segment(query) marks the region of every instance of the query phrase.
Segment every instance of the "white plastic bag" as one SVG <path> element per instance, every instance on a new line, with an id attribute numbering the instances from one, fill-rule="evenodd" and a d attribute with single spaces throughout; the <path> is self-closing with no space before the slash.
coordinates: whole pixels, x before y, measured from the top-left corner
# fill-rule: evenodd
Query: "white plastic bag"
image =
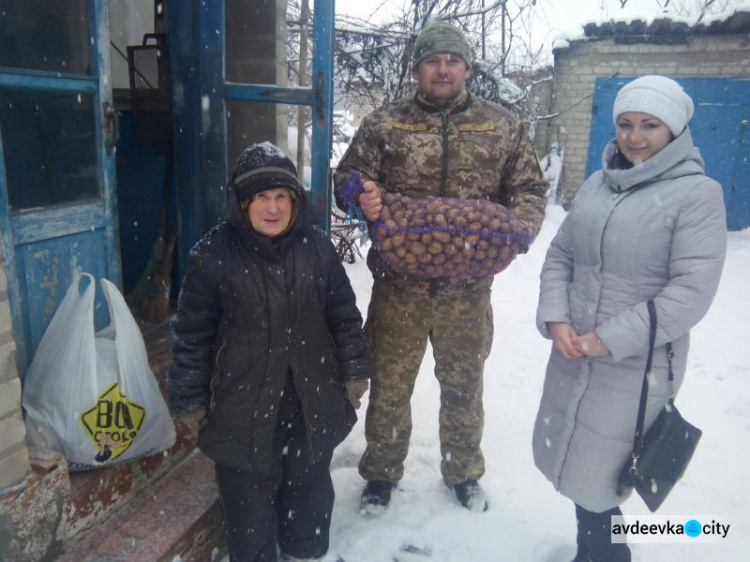
<path id="1" fill-rule="evenodd" d="M 103 278 L 101 284 L 109 310 L 110 325 L 94 334 L 95 280 L 89 273 L 81 273 L 74 279 L 42 338 L 25 378 L 23 396 L 28 439 L 31 444 L 62 452 L 68 460 L 71 472 L 94 469 L 153 454 L 171 447 L 175 440 L 174 425 L 149 364 L 143 337 L 122 296 L 114 284 Z M 90 281 L 81 294 L 80 286 L 84 277 Z"/>

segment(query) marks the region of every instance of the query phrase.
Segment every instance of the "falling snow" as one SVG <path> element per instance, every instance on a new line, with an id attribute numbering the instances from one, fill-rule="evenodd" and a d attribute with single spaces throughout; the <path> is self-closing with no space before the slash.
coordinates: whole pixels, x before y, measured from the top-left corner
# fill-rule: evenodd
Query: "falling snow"
<path id="1" fill-rule="evenodd" d="M 365 517 L 359 514 L 359 498 L 364 484 L 356 466 L 365 447 L 364 427 L 367 393 L 358 412 L 360 420 L 333 457 L 332 471 L 336 494 L 331 530 L 331 551 L 349 562 L 390 562 L 395 559 L 429 562 L 547 562 L 571 560 L 575 551 L 575 519 L 572 503 L 555 492 L 553 487 L 534 467 L 531 449 L 531 434 L 541 392 L 550 344 L 539 335 L 534 324 L 540 272 L 546 250 L 565 213 L 560 206 L 549 206 L 542 231 L 529 252 L 496 277 L 492 294 L 496 334 L 485 372 L 485 430 L 483 442 L 487 471 L 481 482 L 491 499 L 490 511 L 481 514 L 469 512 L 458 505 L 441 479 L 438 433 L 439 388 L 432 373 L 434 366 L 429 346 L 412 401 L 413 427 L 404 478 L 394 492 L 391 507 L 378 517 Z M 750 229 L 729 234 L 729 255 L 722 282 L 713 306 L 704 320 L 693 330 L 687 377 L 678 399 L 681 412 L 704 431 L 704 436 L 685 477 L 661 509 L 662 514 L 710 515 L 739 528 L 745 524 L 750 508 L 750 484 L 744 473 L 750 462 L 748 448 L 737 445 L 745 441 L 750 421 L 750 400 L 748 394 L 750 355 L 745 326 L 750 313 L 750 295 L 746 281 L 750 276 Z M 739 531 L 722 542 L 704 546 L 634 544 L 633 562 L 658 562 L 718 560 L 742 561 L 750 548 L 750 534 Z M 347 267 L 361 312 L 366 312 L 373 279 L 363 261 Z M 649 514 L 646 506 L 636 497 L 623 504 L 625 514 Z M 430 553 L 430 557 L 404 554 L 404 544 Z"/>

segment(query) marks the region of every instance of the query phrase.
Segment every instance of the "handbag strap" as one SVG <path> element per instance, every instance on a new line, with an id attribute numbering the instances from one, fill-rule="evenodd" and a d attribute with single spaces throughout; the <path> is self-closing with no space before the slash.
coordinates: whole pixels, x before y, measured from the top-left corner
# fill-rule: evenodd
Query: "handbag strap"
<path id="1" fill-rule="evenodd" d="M 649 385 L 648 381 L 648 377 L 651 371 L 655 343 L 657 322 L 657 315 L 655 306 L 653 300 L 648 300 L 648 310 L 650 323 L 649 340 L 649 347 L 646 365 L 642 385 L 634 441 L 633 458 L 633 462 L 631 466 L 631 472 L 635 470 L 638 458 L 641 456 L 643 449 L 643 433 Z M 671 360 L 670 362 L 670 379 L 671 377 Z"/>
<path id="2" fill-rule="evenodd" d="M 671 341 L 666 346 L 668 361 L 668 377 L 670 388 L 670 392 L 669 405 L 671 406 L 674 402 L 676 394 L 675 392 L 674 383 L 673 367 L 672 363 L 674 355 Z"/>
<path id="3" fill-rule="evenodd" d="M 649 348 L 642 386 L 637 419 L 634 441 L 634 446 L 631 458 L 630 474 L 637 474 L 637 463 L 643 451 L 644 443 L 644 438 L 643 431 L 649 386 L 648 379 L 651 370 L 656 337 L 657 319 L 655 303 L 651 300 L 647 302 L 650 323 L 649 340 Z M 674 354 L 670 341 L 666 346 L 668 361 L 668 375 L 670 390 L 669 406 L 673 405 L 675 397 L 673 367 L 672 363 Z"/>

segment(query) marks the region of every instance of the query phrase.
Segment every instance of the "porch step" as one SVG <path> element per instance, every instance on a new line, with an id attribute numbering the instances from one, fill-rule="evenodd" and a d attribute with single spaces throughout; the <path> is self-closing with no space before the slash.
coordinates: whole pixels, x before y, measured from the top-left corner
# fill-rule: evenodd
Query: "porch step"
<path id="1" fill-rule="evenodd" d="M 180 416 L 174 416 L 174 421 L 176 436 L 175 444 L 168 450 L 146 458 L 123 463 L 106 468 L 70 474 L 70 492 L 64 503 L 58 536 L 66 543 L 78 535 L 83 534 L 111 516 L 147 489 L 185 459 L 194 448 L 196 437 L 196 428 L 187 423 Z"/>
<path id="2" fill-rule="evenodd" d="M 89 531 L 81 532 L 82 538 L 67 546 L 59 562 L 171 562 L 176 559 L 182 562 L 220 560 L 226 551 L 222 518 L 214 476 L 213 463 L 199 451 L 195 450 L 177 466 L 105 521 Z"/>

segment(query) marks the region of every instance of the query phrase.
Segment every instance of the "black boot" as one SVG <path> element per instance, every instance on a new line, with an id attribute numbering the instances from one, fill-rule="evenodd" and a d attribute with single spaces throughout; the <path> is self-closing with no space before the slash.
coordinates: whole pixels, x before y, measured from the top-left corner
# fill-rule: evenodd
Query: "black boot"
<path id="1" fill-rule="evenodd" d="M 392 490 L 396 487 L 396 483 L 382 480 L 372 480 L 367 482 L 361 497 L 361 513 L 365 515 L 374 515 L 386 509 L 390 503 L 391 499 Z"/>
<path id="2" fill-rule="evenodd" d="M 578 512 L 576 509 L 577 519 L 577 535 L 576 539 L 577 547 L 577 551 L 574 559 L 570 562 L 590 562 L 589 553 L 587 543 L 587 532 L 581 524 L 581 522 L 578 516 Z"/>
<path id="3" fill-rule="evenodd" d="M 573 562 L 631 562 L 631 552 L 626 543 L 611 543 L 611 516 L 622 516 L 621 510 L 617 507 L 600 513 L 590 512 L 576 504 L 576 514 L 578 526 L 577 542 L 578 550 Z"/>
<path id="4" fill-rule="evenodd" d="M 588 551 L 587 550 L 583 550 L 579 548 L 574 559 L 571 560 L 571 562 L 590 562 L 591 560 L 588 555 Z"/>
<path id="5" fill-rule="evenodd" d="M 462 483 L 453 485 L 445 483 L 454 491 L 457 500 L 462 506 L 471 511 L 478 512 L 482 512 L 487 511 L 489 507 L 489 503 L 485 493 L 477 481 L 472 479 Z"/>

